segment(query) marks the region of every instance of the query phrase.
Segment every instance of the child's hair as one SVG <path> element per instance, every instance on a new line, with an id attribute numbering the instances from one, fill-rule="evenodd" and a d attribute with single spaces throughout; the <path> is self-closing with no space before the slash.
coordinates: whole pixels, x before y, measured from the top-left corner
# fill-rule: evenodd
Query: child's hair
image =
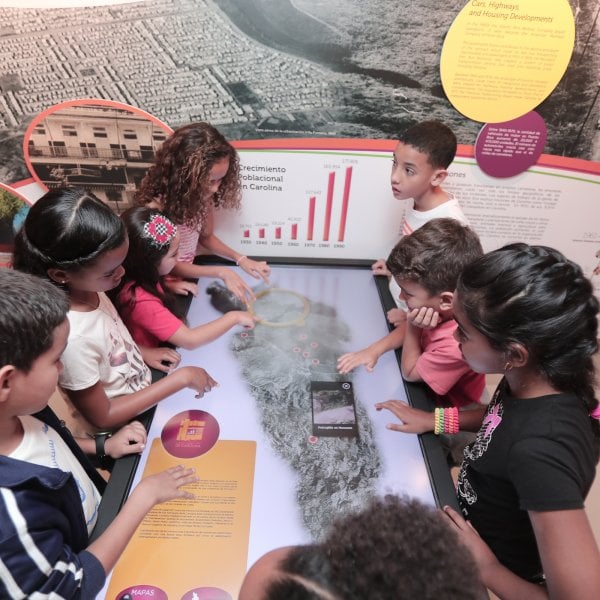
<path id="1" fill-rule="evenodd" d="M 1 267 L 0 272 L 0 352 L 0 366 L 12 365 L 24 372 L 28 372 L 37 358 L 50 349 L 53 343 L 53 331 L 65 321 L 69 307 L 69 300 L 63 292 L 48 281 L 35 276 Z"/>
<path id="2" fill-rule="evenodd" d="M 176 225 L 164 215 L 157 210 L 139 206 L 128 209 L 120 216 L 127 230 L 129 241 L 129 247 L 127 255 L 123 264 L 126 274 L 120 285 L 109 294 L 119 309 L 130 310 L 135 300 L 135 288 L 140 287 L 150 294 L 159 298 L 171 312 L 181 317 L 174 298 L 168 291 L 158 289 L 161 278 L 159 271 L 160 262 L 167 253 L 177 230 Z M 120 300 L 119 292 L 129 281 L 133 282 L 125 301 Z"/>
<path id="3" fill-rule="evenodd" d="M 239 173 L 239 159 L 235 149 L 216 128 L 205 122 L 197 122 L 180 127 L 164 142 L 156 155 L 155 162 L 143 180 L 136 195 L 136 200 L 141 204 L 147 204 L 159 198 L 164 212 L 177 223 L 195 227 L 204 220 L 210 208 L 210 204 L 205 197 L 209 173 L 214 164 L 221 159 L 225 158 L 229 159 L 229 168 L 218 190 L 210 199 L 215 207 L 232 208 L 239 208 L 241 196 L 241 189 Z"/>
<path id="4" fill-rule="evenodd" d="M 467 226 L 454 219 L 442 218 L 429 221 L 410 235 L 404 236 L 394 248 L 386 262 L 387 267 L 392 275 L 400 279 L 408 279 L 421 285 L 431 296 L 446 291 L 454 291 L 458 277 L 464 267 L 483 254 L 483 250 L 477 234 Z"/>
<path id="5" fill-rule="evenodd" d="M 94 195 L 78 188 L 59 188 L 48 192 L 31 207 L 23 225 L 15 237 L 13 265 L 16 269 L 48 278 L 47 270 L 53 268 L 74 271 L 91 266 L 103 254 L 120 246 L 126 239 L 125 228 L 118 216 L 106 205 Z"/>
<path id="6" fill-rule="evenodd" d="M 394 598 L 400 600 L 420 598 L 439 598 L 468 600 L 480 598 L 482 589 L 475 563 L 467 549 L 463 547 L 440 513 L 416 500 L 401 499 L 394 496 L 372 499 L 368 507 L 360 513 L 339 518 L 324 541 L 320 544 L 296 547 L 281 561 L 276 578 L 267 588 L 263 600 L 275 600 L 281 598 L 293 598 L 297 600 L 343 600 L 359 598 Z"/>
<path id="7" fill-rule="evenodd" d="M 432 167 L 447 169 L 452 162 L 455 156 L 457 148 L 457 140 L 455 135 L 450 128 L 440 121 L 433 120 L 418 123 L 408 128 L 401 133 L 398 141 L 413 147 L 427 156 L 427 160 Z"/>
<path id="8" fill-rule="evenodd" d="M 584 401 L 590 413 L 598 404 L 594 390 L 594 368 L 592 356 L 597 352 L 597 315 L 599 307 L 591 282 L 585 277 L 580 267 L 552 248 L 515 243 L 491 252 L 469 265 L 463 272 L 457 284 L 458 300 L 466 316 L 476 329 L 487 338 L 491 346 L 498 351 L 508 351 L 512 343 L 519 343 L 527 348 L 532 365 L 559 391 L 573 393 Z"/>

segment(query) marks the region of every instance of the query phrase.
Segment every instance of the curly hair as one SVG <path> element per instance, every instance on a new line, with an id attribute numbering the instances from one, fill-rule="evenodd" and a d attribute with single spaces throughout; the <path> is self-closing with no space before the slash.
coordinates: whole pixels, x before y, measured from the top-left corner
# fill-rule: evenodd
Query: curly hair
<path id="1" fill-rule="evenodd" d="M 445 291 L 454 291 L 458 277 L 464 267 L 483 254 L 483 250 L 477 234 L 467 226 L 454 219 L 440 218 L 429 221 L 410 235 L 404 236 L 394 248 L 386 262 L 388 269 L 395 277 L 416 282 L 432 296 Z"/>
<path id="2" fill-rule="evenodd" d="M 120 246 L 126 239 L 125 227 L 119 218 L 111 209 L 95 196 L 82 189 L 64 187 L 49 191 L 32 205 L 28 213 L 23 225 L 15 237 L 13 260 L 13 266 L 18 270 L 48 278 L 48 269 L 56 268 L 74 272 L 93 265 L 101 255 Z"/>
<path id="3" fill-rule="evenodd" d="M 399 136 L 398 141 L 414 148 L 427 156 L 427 161 L 432 167 L 447 169 L 454 159 L 457 149 L 457 140 L 455 135 L 449 127 L 440 121 L 434 120 L 420 122 L 404 130 Z"/>
<path id="4" fill-rule="evenodd" d="M 439 511 L 416 500 L 389 495 L 382 498 L 375 498 L 362 512 L 342 517 L 335 521 L 322 543 L 295 547 L 280 562 L 272 580 L 266 587 L 263 600 L 349 600 L 361 598 L 372 600 L 413 600 L 417 598 L 443 598 L 447 600 L 476 600 L 482 597 L 483 589 L 474 559 L 449 526 L 445 518 Z"/>
<path id="5" fill-rule="evenodd" d="M 240 208 L 241 190 L 238 153 L 217 129 L 205 122 L 196 122 L 178 128 L 162 145 L 156 155 L 154 163 L 143 180 L 136 194 L 136 200 L 139 204 L 144 205 L 158 200 L 164 213 L 176 223 L 195 228 L 205 221 L 207 215 L 212 207 Z M 206 194 L 210 170 L 216 162 L 223 159 L 229 159 L 229 167 L 218 191 L 210 196 Z"/>
<path id="6" fill-rule="evenodd" d="M 462 272 L 457 284 L 457 300 L 473 327 L 486 337 L 491 347 L 499 351 L 508 351 L 512 343 L 519 343 L 527 348 L 533 366 L 559 391 L 573 393 L 583 401 L 590 412 L 598 406 L 594 390 L 594 375 L 593 355 L 597 352 L 598 316 L 599 304 L 594 294 L 591 282 L 584 275 L 580 267 L 553 248 L 516 243 L 508 245 L 487 254 L 471 264 Z"/>
<path id="7" fill-rule="evenodd" d="M 24 372 L 29 372 L 35 360 L 51 348 L 54 340 L 54 330 L 66 320 L 69 302 L 65 293 L 47 281 L 35 276 L 1 267 L 0 272 L 0 333 L 0 366 L 12 365 Z"/>

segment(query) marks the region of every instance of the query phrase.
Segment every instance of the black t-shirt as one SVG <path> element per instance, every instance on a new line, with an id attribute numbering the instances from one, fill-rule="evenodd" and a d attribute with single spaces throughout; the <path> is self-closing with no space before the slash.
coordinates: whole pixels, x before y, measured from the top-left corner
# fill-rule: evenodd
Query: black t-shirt
<path id="1" fill-rule="evenodd" d="M 570 394 L 556 394 L 530 399 L 516 399 L 507 394 L 502 383 L 499 391 L 491 402 L 476 440 L 467 448 L 459 477 L 458 496 L 464 515 L 469 519 L 503 565 L 527 580 L 536 580 L 543 572 L 533 531 L 527 511 L 543 511 L 580 509 L 593 481 L 599 454 L 600 440 L 595 433 L 583 402 Z"/>

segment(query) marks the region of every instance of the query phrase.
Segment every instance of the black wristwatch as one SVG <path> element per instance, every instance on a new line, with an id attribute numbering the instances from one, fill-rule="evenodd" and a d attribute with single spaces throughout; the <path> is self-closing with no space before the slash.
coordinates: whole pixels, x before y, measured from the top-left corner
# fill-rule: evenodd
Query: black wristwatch
<path id="1" fill-rule="evenodd" d="M 112 465 L 113 461 L 111 457 L 106 454 L 105 449 L 105 444 L 106 440 L 112 436 L 112 432 L 99 432 L 94 435 L 96 454 L 96 458 L 99 465 L 103 468 L 108 468 Z"/>

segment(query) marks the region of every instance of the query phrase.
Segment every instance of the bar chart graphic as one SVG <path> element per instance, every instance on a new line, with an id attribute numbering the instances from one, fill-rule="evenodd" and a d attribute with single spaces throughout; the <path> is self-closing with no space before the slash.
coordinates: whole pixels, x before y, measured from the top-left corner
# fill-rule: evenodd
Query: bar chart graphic
<path id="1" fill-rule="evenodd" d="M 272 149 L 240 151 L 240 170 L 242 177 L 242 204 L 238 211 L 220 210 L 216 222 L 219 237 L 229 245 L 248 255 L 289 257 L 352 258 L 367 256 L 375 259 L 385 255 L 397 241 L 405 205 L 396 201 L 390 190 L 390 159 L 393 152 L 336 150 L 312 150 L 302 147 L 288 147 L 282 152 Z M 379 232 L 375 235 L 365 235 L 365 231 Z M 273 173 L 277 173 L 277 181 L 273 183 Z"/>

